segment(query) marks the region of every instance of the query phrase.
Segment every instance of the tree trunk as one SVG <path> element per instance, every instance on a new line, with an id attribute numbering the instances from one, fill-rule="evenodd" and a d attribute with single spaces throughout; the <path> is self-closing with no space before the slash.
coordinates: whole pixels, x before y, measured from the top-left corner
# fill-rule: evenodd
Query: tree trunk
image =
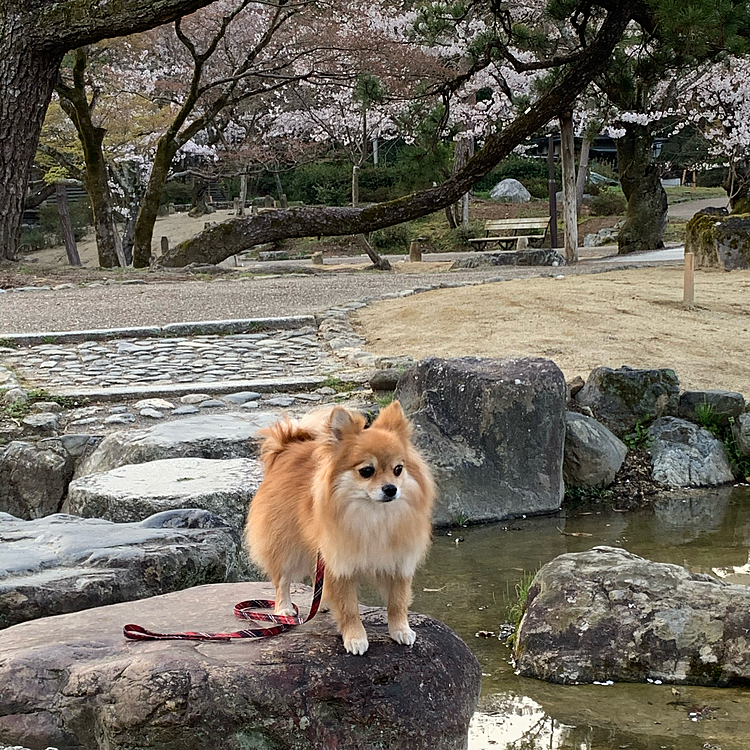
<path id="1" fill-rule="evenodd" d="M 576 195 L 575 155 L 574 142 L 573 113 L 569 108 L 559 115 L 561 135 L 561 150 L 563 194 L 564 238 L 565 257 L 567 263 L 578 263 L 578 237 Z"/>
<path id="2" fill-rule="evenodd" d="M 278 197 L 280 202 L 282 201 L 282 196 L 285 196 L 279 173 L 278 168 L 273 171 L 274 180 L 277 192 Z"/>
<path id="3" fill-rule="evenodd" d="M 580 216 L 588 171 L 589 156 L 590 152 L 591 140 L 585 133 L 582 139 L 581 148 L 576 186 L 576 196 L 577 214 Z"/>
<path id="4" fill-rule="evenodd" d="M 61 182 L 57 182 L 55 191 L 58 214 L 60 219 L 61 231 L 69 264 L 72 266 L 81 266 L 82 264 L 78 252 L 71 220 L 69 210 L 66 185 Z"/>
<path id="5" fill-rule="evenodd" d="M 473 139 L 469 136 L 464 135 L 456 140 L 454 146 L 453 174 L 460 172 L 464 167 L 473 154 Z M 460 225 L 466 228 L 468 224 L 469 192 L 461 196 L 460 201 L 451 208 L 452 217 L 449 217 L 449 223 L 454 229 Z"/>
<path id="6" fill-rule="evenodd" d="M 92 108 L 88 101 L 84 75 L 87 63 L 87 53 L 84 48 L 76 50 L 73 74 L 73 86 L 69 87 L 60 80 L 56 87 L 61 106 L 73 123 L 83 148 L 85 167 L 84 182 L 91 204 L 93 214 L 99 265 L 105 268 L 124 266 L 125 261 L 119 236 L 115 224 L 112 199 L 102 144 L 107 129 L 95 126 L 91 116 Z"/>
<path id="7" fill-rule="evenodd" d="M 20 14 L 0 1 L 0 47 L 3 51 L 0 60 L 0 259 L 15 259 L 19 243 L 22 214 L 29 176 L 35 155 L 42 125 L 62 57 L 62 52 L 38 53 L 25 47 L 27 30 L 23 28 Z"/>
<path id="8" fill-rule="evenodd" d="M 617 140 L 618 165 L 621 184 L 628 204 L 625 222 L 618 236 L 619 254 L 626 254 L 638 251 L 650 251 L 663 247 L 662 237 L 667 224 L 668 214 L 667 196 L 661 184 L 660 176 L 651 156 L 653 137 L 647 127 L 633 123 L 626 123 L 626 134 Z"/>
<path id="9" fill-rule="evenodd" d="M 381 256 L 376 252 L 371 244 L 364 234 L 359 234 L 358 238 L 366 253 L 373 263 L 373 268 L 376 270 L 388 271 L 392 270 L 392 267 L 387 259 Z"/>
<path id="10" fill-rule="evenodd" d="M 351 185 L 352 201 L 352 206 L 355 207 L 359 204 L 359 176 L 360 166 L 354 165 L 352 169 L 352 181 Z"/>
<path id="11" fill-rule="evenodd" d="M 134 234 L 133 249 L 133 266 L 137 268 L 149 267 L 151 258 L 153 232 L 164 187 L 166 183 L 171 163 L 178 148 L 172 139 L 163 136 L 159 140 L 151 172 L 146 189 L 140 203 Z"/>
<path id="12" fill-rule="evenodd" d="M 238 216 L 244 216 L 244 209 L 247 196 L 247 174 L 242 174 L 240 178 L 240 189 L 238 211 Z"/>

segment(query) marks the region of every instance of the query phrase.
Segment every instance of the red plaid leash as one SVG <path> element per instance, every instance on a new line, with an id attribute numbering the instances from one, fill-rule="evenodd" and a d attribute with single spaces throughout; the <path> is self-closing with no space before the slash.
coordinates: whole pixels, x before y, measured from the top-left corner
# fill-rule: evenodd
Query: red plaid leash
<path id="1" fill-rule="evenodd" d="M 276 623 L 271 627 L 252 628 L 229 633 L 208 633 L 196 631 L 189 631 L 181 633 L 159 633 L 148 630 L 136 624 L 128 624 L 123 627 L 124 637 L 135 640 L 181 640 L 226 641 L 243 638 L 258 638 L 274 636 L 291 628 L 309 621 L 316 615 L 319 607 L 323 588 L 324 568 L 322 557 L 318 554 L 312 606 L 306 618 L 299 617 L 298 607 L 294 605 L 295 616 L 281 615 L 251 611 L 255 609 L 273 609 L 276 601 L 263 599 L 243 601 L 234 606 L 234 615 L 240 619 Z"/>

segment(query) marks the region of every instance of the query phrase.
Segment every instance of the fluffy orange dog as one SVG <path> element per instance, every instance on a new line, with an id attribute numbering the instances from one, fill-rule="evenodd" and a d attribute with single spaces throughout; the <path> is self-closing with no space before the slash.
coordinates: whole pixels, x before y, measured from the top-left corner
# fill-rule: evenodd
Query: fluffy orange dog
<path id="1" fill-rule="evenodd" d="M 289 584 L 313 573 L 319 549 L 326 564 L 323 603 L 331 609 L 348 652 L 362 655 L 370 646 L 359 614 L 357 588 L 360 579 L 373 580 L 387 604 L 389 635 L 397 642 L 411 647 L 417 638 L 407 619 L 413 573 L 427 553 L 431 535 L 431 511 L 436 490 L 429 469 L 410 441 L 411 429 L 398 401 L 382 410 L 372 425 L 365 430 L 365 418 L 342 407 L 318 411 L 298 421 L 286 419 L 268 428 L 261 452 L 265 470 L 264 479 L 250 506 L 246 536 L 252 560 L 268 574 L 276 589 L 276 614 L 293 614 Z"/>

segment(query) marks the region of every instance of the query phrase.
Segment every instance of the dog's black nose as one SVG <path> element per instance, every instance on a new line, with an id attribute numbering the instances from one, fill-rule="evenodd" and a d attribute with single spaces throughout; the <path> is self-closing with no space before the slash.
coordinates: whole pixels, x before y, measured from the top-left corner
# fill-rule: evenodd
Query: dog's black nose
<path id="1" fill-rule="evenodd" d="M 387 484 L 382 486 L 382 491 L 385 496 L 390 499 L 394 498 L 398 491 L 396 486 L 392 484 Z"/>

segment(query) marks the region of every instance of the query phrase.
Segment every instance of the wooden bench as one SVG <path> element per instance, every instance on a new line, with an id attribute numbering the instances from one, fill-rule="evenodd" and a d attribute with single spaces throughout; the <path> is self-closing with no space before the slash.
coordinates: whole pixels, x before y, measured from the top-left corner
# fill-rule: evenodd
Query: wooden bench
<path id="1" fill-rule="evenodd" d="M 550 218 L 528 218 L 489 220 L 485 221 L 485 238 L 474 238 L 467 240 L 479 250 L 485 250 L 488 246 L 496 244 L 504 251 L 523 250 L 529 245 L 540 247 L 544 241 L 549 227 Z"/>

